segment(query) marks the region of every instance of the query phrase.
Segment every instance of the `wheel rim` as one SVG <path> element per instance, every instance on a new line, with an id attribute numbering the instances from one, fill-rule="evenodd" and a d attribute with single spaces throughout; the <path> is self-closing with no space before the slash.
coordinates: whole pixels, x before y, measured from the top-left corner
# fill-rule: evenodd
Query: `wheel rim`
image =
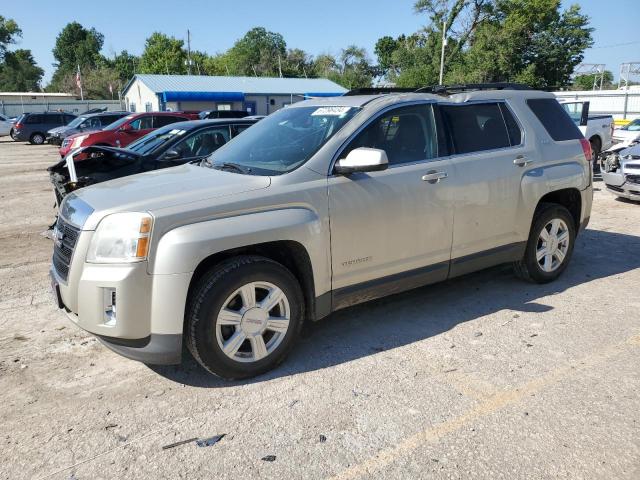
<path id="1" fill-rule="evenodd" d="M 558 269 L 563 263 L 566 257 L 569 247 L 570 238 L 568 226 L 563 220 L 556 218 L 547 223 L 541 231 L 537 242 L 536 259 L 540 268 L 545 272 L 552 272 Z"/>
<path id="2" fill-rule="evenodd" d="M 41 135 L 36 135 L 32 138 L 34 139 L 34 143 L 39 144 L 43 143 L 44 139 Z"/>
<path id="3" fill-rule="evenodd" d="M 235 291 L 226 299 L 216 319 L 216 338 L 218 345 L 227 357 L 237 362 L 256 362 L 265 358 L 273 352 L 280 345 L 287 333 L 291 319 L 289 302 L 283 291 L 272 283 L 259 281 L 246 284 Z"/>

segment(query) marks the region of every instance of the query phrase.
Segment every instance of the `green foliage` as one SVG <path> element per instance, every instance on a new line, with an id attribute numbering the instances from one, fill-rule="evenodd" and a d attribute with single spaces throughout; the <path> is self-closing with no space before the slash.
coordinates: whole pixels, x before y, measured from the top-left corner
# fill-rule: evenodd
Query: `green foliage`
<path id="1" fill-rule="evenodd" d="M 235 42 L 234 46 L 226 53 L 227 61 L 227 65 L 232 75 L 251 76 L 279 76 L 280 70 L 280 66 L 286 59 L 286 42 L 281 34 L 268 31 L 261 27 L 255 27 L 245 34 L 242 38 Z"/>
<path id="2" fill-rule="evenodd" d="M 376 45 L 376 54 L 382 70 L 388 80 L 402 86 L 416 86 L 436 84 L 438 79 L 443 27 L 447 35 L 445 54 L 445 83 L 460 83 L 510 81 L 526 83 L 538 88 L 562 87 L 569 84 L 572 71 L 583 60 L 583 53 L 592 43 L 588 17 L 582 14 L 579 6 L 573 5 L 562 12 L 560 0 L 456 0 L 451 3 L 440 0 L 418 0 L 414 6 L 415 12 L 427 15 L 429 23 L 423 30 L 407 37 L 403 35 L 397 38 L 382 37 Z"/>
<path id="3" fill-rule="evenodd" d="M 5 53 L 4 60 L 0 65 L 0 91 L 20 92 L 40 91 L 40 82 L 44 73 L 42 69 L 37 66 L 30 50 L 19 49 L 14 51 L 9 51 Z"/>
<path id="4" fill-rule="evenodd" d="M 187 55 L 185 50 L 183 41 L 166 35 L 159 32 L 155 32 L 146 40 L 145 49 L 140 59 L 139 73 L 156 74 L 186 74 L 187 69 L 186 65 Z"/>
<path id="5" fill-rule="evenodd" d="M 118 54 L 115 55 L 113 60 L 108 61 L 108 65 L 117 72 L 120 83 L 124 84 L 132 78 L 140 62 L 140 58 L 130 53 L 125 49 Z"/>
<path id="6" fill-rule="evenodd" d="M 0 15 L 0 60 L 2 60 L 7 50 L 7 46 L 16 42 L 17 37 L 21 37 L 22 32 L 15 21 L 11 19 L 8 19 Z"/>
<path id="7" fill-rule="evenodd" d="M 601 74 L 583 74 L 575 77 L 572 85 L 572 90 L 592 90 L 595 82 L 596 84 L 596 88 L 599 88 L 600 84 Z M 608 70 L 604 70 L 604 77 L 602 85 L 603 89 L 609 89 L 613 88 L 613 73 Z"/>

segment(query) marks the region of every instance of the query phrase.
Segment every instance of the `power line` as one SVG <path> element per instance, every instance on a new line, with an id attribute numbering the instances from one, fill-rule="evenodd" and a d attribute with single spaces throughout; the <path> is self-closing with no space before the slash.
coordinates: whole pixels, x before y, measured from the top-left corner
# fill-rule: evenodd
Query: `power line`
<path id="1" fill-rule="evenodd" d="M 614 44 L 602 46 L 591 47 L 591 49 L 601 49 L 618 47 L 631 45 L 640 44 L 640 41 L 631 41 L 633 42 L 629 42 Z"/>

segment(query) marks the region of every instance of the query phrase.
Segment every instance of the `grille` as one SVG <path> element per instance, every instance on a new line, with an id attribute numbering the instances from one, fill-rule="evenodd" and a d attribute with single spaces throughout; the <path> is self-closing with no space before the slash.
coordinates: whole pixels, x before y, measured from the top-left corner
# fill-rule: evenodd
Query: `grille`
<path id="1" fill-rule="evenodd" d="M 80 230 L 66 222 L 59 216 L 54 233 L 53 266 L 62 280 L 66 281 L 68 277 L 70 265 L 73 253 L 78 237 Z"/>

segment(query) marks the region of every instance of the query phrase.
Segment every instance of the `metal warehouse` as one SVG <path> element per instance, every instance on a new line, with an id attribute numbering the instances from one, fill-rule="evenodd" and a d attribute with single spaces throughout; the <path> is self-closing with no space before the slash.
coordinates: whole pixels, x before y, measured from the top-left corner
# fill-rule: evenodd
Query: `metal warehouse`
<path id="1" fill-rule="evenodd" d="M 177 75 L 161 75 L 139 74 L 134 76 L 124 88 L 123 93 L 126 108 L 133 112 L 149 111 L 182 110 L 244 110 L 253 115 L 267 115 L 285 106 L 310 97 L 324 97 L 342 95 L 346 89 L 327 79 L 213 76 Z"/>

